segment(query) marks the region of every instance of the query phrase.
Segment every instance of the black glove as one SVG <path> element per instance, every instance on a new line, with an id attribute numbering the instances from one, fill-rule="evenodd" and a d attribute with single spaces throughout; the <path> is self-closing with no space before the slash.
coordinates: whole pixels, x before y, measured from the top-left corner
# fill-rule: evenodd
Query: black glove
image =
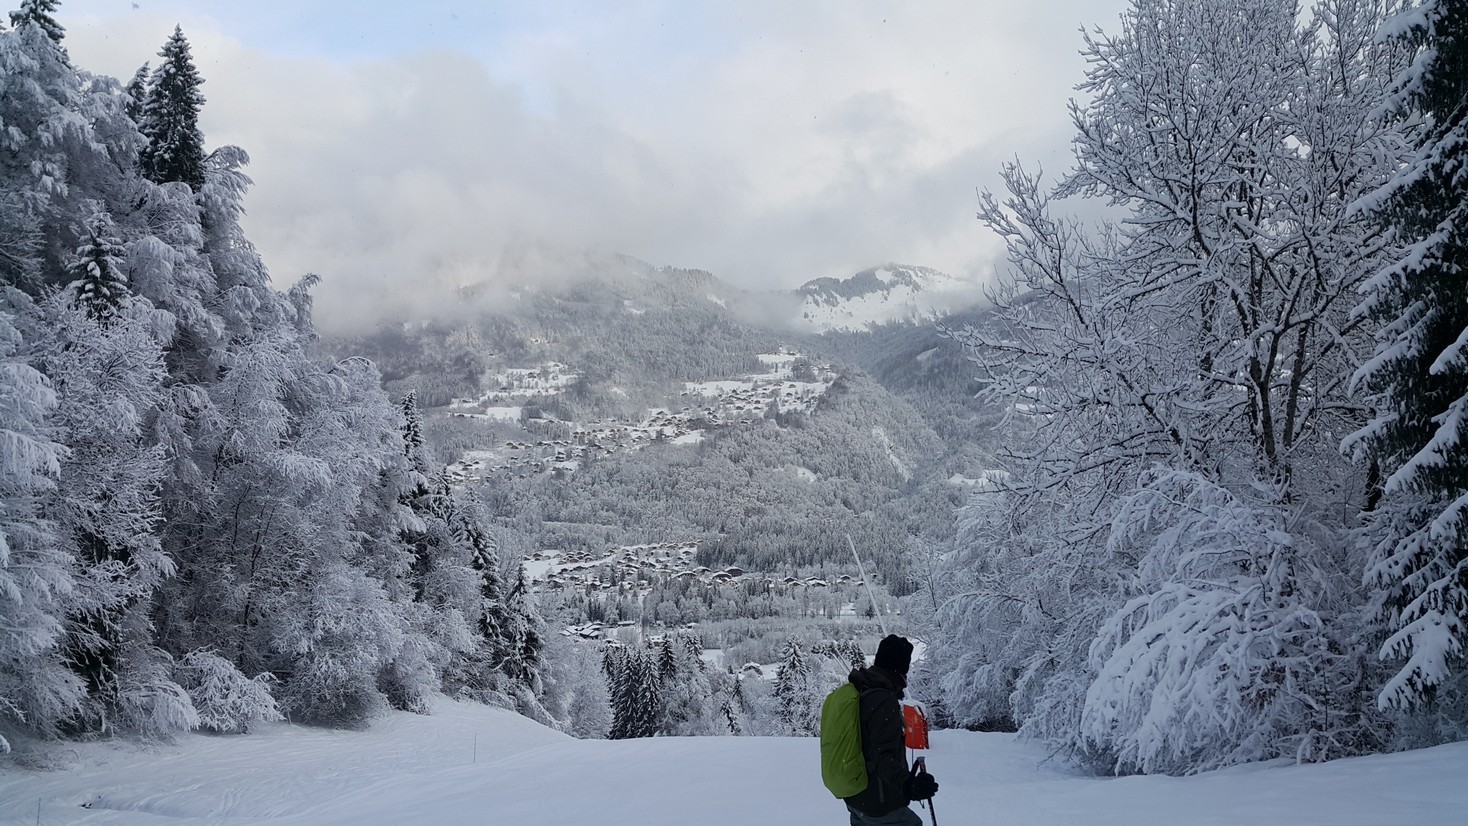
<path id="1" fill-rule="evenodd" d="M 905 784 L 905 794 L 909 801 L 917 801 L 926 800 L 933 797 L 938 790 L 939 785 L 930 773 L 929 775 L 926 771 L 908 777 Z"/>

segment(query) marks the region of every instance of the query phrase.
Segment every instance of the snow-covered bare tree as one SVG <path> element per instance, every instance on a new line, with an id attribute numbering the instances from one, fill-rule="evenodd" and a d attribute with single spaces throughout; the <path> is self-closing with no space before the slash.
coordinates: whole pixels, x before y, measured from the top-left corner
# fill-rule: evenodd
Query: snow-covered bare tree
<path id="1" fill-rule="evenodd" d="M 65 666 L 59 653 L 67 604 L 74 590 L 74 561 L 56 545 L 56 525 L 44 516 L 43 504 L 54 489 L 65 449 L 51 438 L 45 421 L 58 402 L 47 379 L 23 359 L 26 343 L 16 316 L 35 313 L 29 298 L 11 287 L 0 287 L 0 727 L 0 751 L 11 750 L 3 731 L 17 729 L 41 736 L 54 736 L 79 707 L 86 692 L 81 680 Z"/>
<path id="2" fill-rule="evenodd" d="M 1204 603 L 1224 599 L 1228 570 L 1269 584 L 1301 578 L 1290 610 L 1252 614 L 1260 637 L 1288 636 L 1299 651 L 1347 651 L 1303 691 L 1298 709 L 1350 705 L 1360 593 L 1309 583 L 1353 581 L 1362 561 L 1349 551 L 1350 506 L 1364 501 L 1366 484 L 1334 452 L 1334 439 L 1358 426 L 1362 413 L 1344 389 L 1369 339 L 1353 312 L 1356 288 L 1391 253 L 1391 238 L 1350 206 L 1394 171 L 1404 148 L 1397 127 L 1376 113 L 1403 50 L 1375 38 L 1384 3 L 1341 0 L 1314 8 L 1304 26 L 1295 5 L 1268 0 L 1134 0 L 1117 34 L 1086 38 L 1090 68 L 1081 89 L 1091 97 L 1071 109 L 1077 130 L 1075 168 L 1048 194 L 1038 179 L 1011 165 L 1004 171 L 1011 197 L 985 196 L 979 216 L 1008 243 L 1013 274 L 986 325 L 954 334 L 972 349 L 983 371 L 986 396 L 1010 408 L 1000 502 L 974 524 L 991 548 L 959 549 L 953 560 L 978 568 L 938 616 L 968 626 L 998 619 L 1010 640 L 968 647 L 1000 653 L 969 674 L 940 675 L 945 685 L 971 693 L 953 708 L 996 717 L 998 694 L 1008 688 L 1011 712 L 1024 729 L 1111 769 L 1179 771 L 1287 752 L 1315 758 L 1369 746 L 1371 724 L 1354 716 L 1349 734 L 1333 722 L 1317 732 L 1315 718 L 1277 713 L 1241 694 L 1227 706 L 1173 710 L 1232 720 L 1212 757 L 1191 750 L 1187 726 L 1155 731 L 1165 742 L 1140 742 L 1137 728 L 1080 725 L 1084 719 L 1105 718 L 1097 702 L 1147 708 L 1169 688 L 1139 676 L 1122 701 L 1113 693 L 1092 694 L 1099 677 L 1118 667 L 1119 629 L 1132 627 L 1140 606 L 1178 606 L 1177 591 L 1193 573 L 1116 539 L 1130 535 L 1123 515 L 1135 497 L 1149 497 L 1147 479 L 1187 477 L 1240 509 L 1229 523 L 1277 525 L 1283 537 L 1217 569 L 1216 588 L 1194 582 Z M 1179 650 L 1227 650 L 1220 626 L 1187 622 L 1178 614 L 1174 636 L 1121 634 L 1149 650 L 1124 652 L 1133 662 Z M 1052 197 L 1104 197 L 1126 217 L 1093 230 L 1056 214 Z M 1194 657 L 1171 662 L 1206 684 L 1208 664 Z M 1174 754 L 1175 762 L 1134 760 L 1140 754 Z M 939 635 L 964 650 L 961 628 Z M 1326 619 L 1299 626 L 1300 610 Z M 1190 523 L 1184 511 L 1161 517 Z"/>
<path id="3" fill-rule="evenodd" d="M 51 324 L 39 343 L 38 366 L 51 377 L 60 402 L 51 423 L 69 449 L 48 512 L 58 527 L 58 540 L 77 566 L 77 584 L 68 614 L 67 657 L 87 683 L 90 703 L 75 725 L 85 730 L 144 728 L 165 720 L 189 721 L 189 712 L 149 708 L 150 703 L 179 701 L 180 693 L 166 678 L 166 656 L 154 646 L 150 615 L 156 590 L 174 571 L 174 564 L 161 547 L 159 492 L 164 482 L 165 458 L 148 429 L 164 390 L 165 371 L 151 306 L 122 295 L 116 305 L 94 303 L 86 289 L 93 284 L 85 275 L 43 306 Z M 118 719 L 125 709 L 137 714 L 137 719 Z"/>
<path id="4" fill-rule="evenodd" d="M 1097 676 L 1087 690 L 1080 735 L 1114 756 L 1111 769 L 1121 773 L 1188 773 L 1273 756 L 1315 758 L 1358 749 L 1361 732 L 1354 730 L 1364 697 L 1354 689 L 1361 676 L 1341 661 L 1352 655 L 1332 639 L 1323 607 L 1334 605 L 1332 576 L 1318 565 L 1323 554 L 1307 537 L 1292 532 L 1285 509 L 1259 507 L 1195 473 L 1161 470 L 1148 473 L 1117 511 L 1109 552 L 1137 560 L 1135 597 L 1104 621 L 1089 655 Z"/>
<path id="5" fill-rule="evenodd" d="M 198 715 L 200 728 L 220 733 L 245 733 L 257 722 L 282 719 L 277 703 L 268 688 L 274 677 L 267 672 L 250 679 L 239 672 L 232 662 L 208 650 L 198 648 L 180 659 L 175 668 L 176 679 L 186 690 Z"/>

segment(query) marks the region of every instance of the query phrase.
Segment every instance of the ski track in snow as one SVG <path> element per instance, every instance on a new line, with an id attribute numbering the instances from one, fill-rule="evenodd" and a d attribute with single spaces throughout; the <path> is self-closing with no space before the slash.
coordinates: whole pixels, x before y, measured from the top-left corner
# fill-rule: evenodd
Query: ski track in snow
<path id="1" fill-rule="evenodd" d="M 407 824 L 650 824 L 654 826 L 846 823 L 844 808 L 819 783 L 818 741 L 813 738 L 663 738 L 623 741 L 578 741 L 506 711 L 443 700 L 430 717 L 393 713 L 362 733 L 273 724 L 247 736 L 188 735 L 171 745 L 142 746 L 117 743 L 69 744 L 72 766 L 55 771 L 0 770 L 0 824 L 33 824 L 44 824 Z M 1312 765 L 1259 764 L 1190 777 L 1088 778 L 1046 759 L 1043 749 L 1009 735 L 935 731 L 928 763 L 942 786 L 936 802 L 939 823 L 1031 825 L 1326 824 L 1454 823 L 1468 811 L 1468 743 Z"/>

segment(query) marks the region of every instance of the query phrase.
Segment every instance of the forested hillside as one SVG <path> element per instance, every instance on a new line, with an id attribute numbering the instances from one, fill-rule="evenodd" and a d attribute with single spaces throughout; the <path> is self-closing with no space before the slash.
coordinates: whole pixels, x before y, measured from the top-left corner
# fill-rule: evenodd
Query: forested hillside
<path id="1" fill-rule="evenodd" d="M 474 506 L 437 482 L 419 454 L 420 436 L 366 359 L 318 360 L 312 356 L 311 275 L 281 293 L 238 226 L 247 186 L 244 149 L 207 145 L 198 125 L 204 86 L 184 33 L 176 28 L 156 58 L 127 84 L 72 66 L 54 0 L 26 0 L 0 37 L 0 424 L 0 750 L 19 738 L 129 734 L 156 736 L 197 728 L 230 733 L 275 717 L 342 725 L 359 725 L 387 705 L 416 710 L 442 690 L 538 710 L 539 621 L 523 599 L 507 588 L 492 536 Z"/>
<path id="2" fill-rule="evenodd" d="M 950 532 L 952 508 L 961 498 L 962 481 L 982 469 L 976 446 L 986 437 L 964 350 L 930 325 L 892 325 L 871 333 L 820 336 L 801 332 L 756 311 L 779 305 L 780 297 L 743 294 L 706 273 L 656 269 L 623 257 L 563 275 L 553 286 L 485 301 L 470 318 L 400 320 L 356 338 L 324 342 L 331 352 L 368 354 L 385 368 L 388 389 L 414 393 L 429 417 L 426 429 L 445 464 L 469 458 L 472 485 L 524 553 L 544 548 L 595 552 L 617 544 L 699 540 L 701 563 L 807 575 L 826 565 L 851 566 L 845 533 L 861 538 L 888 587 L 900 594 L 912 588 L 904 560 L 914 540 L 936 541 Z M 804 388 L 800 404 L 760 394 L 759 381 Z M 649 444 L 623 444 L 628 429 L 646 432 Z M 741 382 L 749 385 L 743 405 L 727 409 Z"/>

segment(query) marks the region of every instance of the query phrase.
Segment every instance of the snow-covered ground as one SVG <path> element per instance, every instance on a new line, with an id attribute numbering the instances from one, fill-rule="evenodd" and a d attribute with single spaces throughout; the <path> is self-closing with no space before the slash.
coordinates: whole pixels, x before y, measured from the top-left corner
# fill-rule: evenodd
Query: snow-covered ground
<path id="1" fill-rule="evenodd" d="M 0 770 L 0 824 L 354 824 L 648 824 L 652 826 L 846 823 L 845 811 L 820 785 L 817 741 L 812 738 L 662 738 L 626 741 L 578 741 L 501 710 L 442 701 L 431 716 L 391 714 L 365 732 L 343 732 L 276 724 L 244 737 L 188 736 L 169 746 L 86 744 L 69 747 L 71 767 L 52 771 Z M 1344 760 L 1322 765 L 1256 765 L 1187 778 L 1143 777 L 1112 779 L 1079 776 L 1049 761 L 1042 750 L 1003 734 L 936 732 L 928 763 L 942 787 L 936 802 L 938 820 L 950 826 L 977 824 L 1168 824 L 1461 824 L 1468 809 L 1468 743 L 1402 754 Z"/>

